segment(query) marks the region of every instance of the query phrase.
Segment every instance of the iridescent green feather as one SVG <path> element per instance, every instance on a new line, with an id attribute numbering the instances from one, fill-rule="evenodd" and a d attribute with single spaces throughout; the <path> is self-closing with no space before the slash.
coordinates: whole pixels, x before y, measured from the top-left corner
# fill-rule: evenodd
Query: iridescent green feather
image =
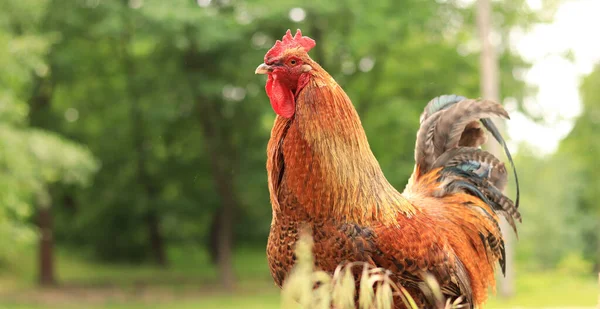
<path id="1" fill-rule="evenodd" d="M 433 114 L 441 110 L 443 110 L 463 100 L 465 100 L 468 98 L 458 95 L 453 94 L 449 95 L 443 95 L 436 97 L 429 102 L 426 107 L 423 116 L 422 114 L 421 122 L 428 117 Z"/>

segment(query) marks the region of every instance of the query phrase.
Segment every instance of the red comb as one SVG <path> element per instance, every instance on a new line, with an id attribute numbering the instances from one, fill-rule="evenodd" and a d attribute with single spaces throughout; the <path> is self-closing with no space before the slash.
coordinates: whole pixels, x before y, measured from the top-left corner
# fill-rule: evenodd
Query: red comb
<path id="1" fill-rule="evenodd" d="M 277 40 L 275 44 L 267 53 L 264 58 L 264 62 L 267 63 L 272 59 L 282 54 L 286 49 L 302 47 L 306 53 L 316 45 L 315 41 L 309 37 L 303 36 L 299 28 L 293 38 L 289 29 L 288 29 L 285 36 L 283 36 L 282 41 Z"/>

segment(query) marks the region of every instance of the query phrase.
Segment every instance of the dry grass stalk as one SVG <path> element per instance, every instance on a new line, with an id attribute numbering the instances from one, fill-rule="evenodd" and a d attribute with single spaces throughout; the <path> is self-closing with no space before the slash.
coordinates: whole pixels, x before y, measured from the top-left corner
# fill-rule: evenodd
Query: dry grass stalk
<path id="1" fill-rule="evenodd" d="M 387 270 L 375 267 L 367 263 L 357 262 L 340 265 L 332 275 L 320 270 L 313 269 L 314 261 L 312 254 L 312 238 L 304 231 L 296 245 L 296 251 L 297 263 L 284 283 L 282 291 L 282 308 L 303 308 L 328 309 L 332 308 L 339 309 L 394 309 L 394 299 L 400 299 L 407 308 L 416 309 L 418 308 L 414 300 L 404 287 L 396 284 L 391 278 L 391 273 Z M 461 299 L 451 302 L 444 299 L 437 282 L 433 277 L 429 276 L 426 281 L 438 307 L 446 309 L 462 308 Z M 358 300 L 356 303 L 355 278 L 353 273 L 362 269 L 359 286 Z"/>

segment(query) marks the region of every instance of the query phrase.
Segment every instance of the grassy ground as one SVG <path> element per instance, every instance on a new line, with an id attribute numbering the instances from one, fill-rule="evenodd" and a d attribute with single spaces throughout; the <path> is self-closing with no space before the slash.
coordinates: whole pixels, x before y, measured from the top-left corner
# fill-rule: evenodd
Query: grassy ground
<path id="1" fill-rule="evenodd" d="M 234 294 L 225 294 L 217 288 L 217 275 L 215 269 L 209 266 L 208 258 L 204 252 L 193 248 L 172 249 L 169 253 L 171 264 L 167 270 L 144 265 L 106 265 L 87 262 L 81 257 L 75 254 L 59 250 L 57 262 L 57 271 L 61 284 L 60 288 L 46 289 L 35 288 L 34 253 L 11 266 L 11 270 L 0 273 L 0 309 L 53 309 L 86 308 L 93 309 L 108 308 L 112 309 L 163 308 L 185 309 L 190 308 L 242 308 L 246 309 L 271 308 L 279 308 L 279 292 L 273 286 L 262 250 L 241 250 L 236 253 L 235 266 L 239 283 Z M 595 307 L 598 297 L 598 289 L 595 278 L 566 276 L 556 273 L 522 273 L 518 275 L 516 297 L 508 301 L 501 301 L 492 297 L 486 308 L 502 308 Z"/>

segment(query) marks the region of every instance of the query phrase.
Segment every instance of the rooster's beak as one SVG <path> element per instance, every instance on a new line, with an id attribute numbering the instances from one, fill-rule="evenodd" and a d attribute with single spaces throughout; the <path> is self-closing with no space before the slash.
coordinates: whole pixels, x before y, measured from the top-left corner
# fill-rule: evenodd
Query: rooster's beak
<path id="1" fill-rule="evenodd" d="M 256 74 L 267 74 L 273 71 L 273 69 L 272 67 L 268 65 L 263 63 L 256 68 L 255 73 Z"/>

